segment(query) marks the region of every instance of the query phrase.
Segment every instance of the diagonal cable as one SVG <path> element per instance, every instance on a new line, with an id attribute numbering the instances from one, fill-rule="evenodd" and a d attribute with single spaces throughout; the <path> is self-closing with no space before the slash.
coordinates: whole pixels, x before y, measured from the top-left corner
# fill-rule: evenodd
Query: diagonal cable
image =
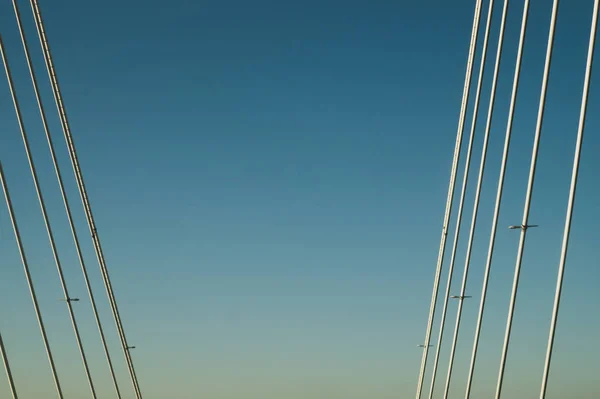
<path id="1" fill-rule="evenodd" d="M 468 183 L 471 164 L 472 148 L 473 148 L 479 109 L 479 104 L 485 71 L 487 55 L 487 46 L 489 38 L 490 27 L 492 16 L 493 4 L 493 0 L 490 0 L 490 5 L 487 19 L 480 67 L 479 72 L 471 126 L 469 140 L 466 157 L 456 223 L 453 242 L 444 301 L 443 301 L 441 321 L 435 355 L 429 394 L 429 399 L 433 399 L 441 349 L 443 340 L 448 304 L 454 269 L 458 244 L 462 222 L 462 216 Z"/>
<path id="2" fill-rule="evenodd" d="M 15 215 L 2 166 L 0 162 L 0 180 L 8 210 L 10 219 L 14 233 L 18 248 L 20 257 L 23 265 L 26 279 L 32 300 L 36 316 L 42 337 L 45 349 L 49 362 L 55 385 L 59 399 L 64 399 L 54 360 L 50 345 L 47 336 L 40 308 L 37 299 L 37 297 L 30 272 L 29 267 Z M 0 50 L 2 50 L 2 40 L 0 36 Z"/>
<path id="3" fill-rule="evenodd" d="M 122 348 L 127 364 L 132 383 L 138 399 L 142 398 L 130 351 L 131 347 L 128 345 L 108 271 L 99 238 L 89 199 L 83 178 L 64 104 L 49 46 L 38 0 L 29 0 L 32 10 L 38 35 L 43 52 L 44 59 L 49 77 L 67 147 L 74 172 L 77 185 L 83 205 L 95 252 L 101 269 L 101 273 L 120 340 Z"/>
<path id="4" fill-rule="evenodd" d="M 464 86 L 455 147 L 451 170 L 451 174 L 441 237 L 431 302 L 423 349 L 421 364 L 417 387 L 416 399 L 421 399 L 424 378 L 426 369 L 432 329 L 434 320 L 441 275 L 452 208 L 456 183 L 456 178 L 460 157 L 464 127 L 471 86 L 471 81 L 478 34 L 482 0 L 476 0 L 472 31 L 466 70 L 465 82 Z"/>
<path id="5" fill-rule="evenodd" d="M 501 358 L 495 398 L 499 399 L 501 395 L 508 351 L 509 346 L 515 307 L 525 243 L 526 234 L 529 226 L 528 221 L 535 178 L 539 146 L 544 115 L 546 98 L 550 69 L 552 58 L 556 22 L 558 13 L 559 0 L 554 0 L 551 16 L 546 55 L 539 105 L 532 152 L 530 169 L 522 220 L 520 236 L 514 275 L 513 285 L 511 294 L 505 334 Z"/>
<path id="6" fill-rule="evenodd" d="M 18 397 L 11 370 L 3 340 L 0 333 L 0 355 L 2 358 L 3 363 L 7 377 L 9 386 L 11 393 L 13 399 L 18 399 Z"/>
<path id="7" fill-rule="evenodd" d="M 97 308 L 96 304 L 83 256 L 77 232 L 74 223 L 69 202 L 66 193 L 60 168 L 57 159 L 51 134 L 49 129 L 45 111 L 41 97 L 35 71 L 31 59 L 28 45 L 22 23 L 17 0 L 12 1 L 19 32 L 25 55 L 39 110 L 53 165 L 57 179 L 71 232 L 76 250 L 77 255 L 83 275 L 96 324 L 98 328 L 104 352 L 109 368 L 117 398 L 121 397 L 115 373 Z"/>
<path id="8" fill-rule="evenodd" d="M 597 29 L 600 0 L 595 0 L 593 9 L 587 60 L 584 81 L 584 86 L 582 92 L 582 98 L 573 167 L 564 231 L 554 303 L 553 307 L 550 331 L 546 357 L 545 361 L 542 385 L 540 395 L 540 399 L 545 399 L 549 375 L 550 366 L 560 303 L 564 273 L 568 249 L 573 210 L 574 206 L 583 139 L 586 119 L 589 92 Z"/>
<path id="9" fill-rule="evenodd" d="M 95 390 L 79 331 L 72 304 L 59 256 L 44 199 L 39 182 L 37 172 L 30 147 L 27 133 L 25 128 L 10 69 L 3 44 L 0 39 L 0 52 L 2 52 L 2 57 L 12 99 L 28 162 L 37 196 L 48 237 L 61 286 L 74 332 L 78 348 L 81 356 L 92 397 L 96 398 Z"/>
<path id="10" fill-rule="evenodd" d="M 462 280 L 455 325 L 451 347 L 448 369 L 444 391 L 444 398 L 447 398 L 449 393 L 455 353 L 457 344 L 464 301 L 469 270 L 480 201 L 480 197 L 485 169 L 487 156 L 489 139 L 492 121 L 493 119 L 497 85 L 502 55 L 505 27 L 508 11 L 509 0 L 505 0 L 502 11 L 493 76 L 483 142 L 481 153 L 481 158 L 473 207 L 471 223 L 469 234 Z M 492 14 L 493 0 L 490 3 L 490 15 Z M 489 17 L 487 30 L 491 19 Z"/>
<path id="11" fill-rule="evenodd" d="M 485 266 L 480 303 L 477 319 L 476 328 L 472 352 L 467 381 L 465 398 L 469 399 L 471 391 L 483 318 L 487 294 L 487 290 L 491 268 L 496 236 L 498 220 L 503 193 L 504 181 L 510 146 L 512 132 L 513 120 L 517 97 L 520 76 L 522 57 L 526 33 L 529 5 L 529 0 L 525 0 L 524 4 L 522 21 L 515 66 L 512 90 L 508 114 L 508 119 L 502 158 L 498 181 L 497 193 L 495 203 L 487 257 Z"/>

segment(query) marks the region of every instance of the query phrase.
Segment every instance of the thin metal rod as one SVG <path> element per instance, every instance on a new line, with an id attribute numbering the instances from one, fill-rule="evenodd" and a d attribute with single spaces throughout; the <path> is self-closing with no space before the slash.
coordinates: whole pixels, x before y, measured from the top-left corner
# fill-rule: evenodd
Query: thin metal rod
<path id="1" fill-rule="evenodd" d="M 18 100 L 16 94 L 12 77 L 2 41 L 0 39 L 0 48 L 11 95 L 28 162 L 41 211 L 59 278 L 74 332 L 78 348 L 81 356 L 92 397 L 97 398 L 95 390 L 84 349 L 82 343 L 76 319 L 74 313 L 62 267 L 53 234 L 40 185 L 34 161 L 32 155 Z"/>
<path id="2" fill-rule="evenodd" d="M 528 18 L 529 0 L 525 0 L 523 10 L 523 14 L 517 54 L 508 117 L 504 146 L 502 157 L 497 190 L 491 230 L 488 251 L 483 280 L 481 297 L 477 320 L 472 353 L 467 380 L 467 384 L 465 398 L 469 399 L 471 391 L 478 349 L 485 306 L 487 291 L 493 256 L 499 215 L 503 193 L 504 182 L 512 132 L 513 120 L 515 110 L 520 77 L 522 58 Z M 508 5 L 506 0 L 505 9 Z"/>
<path id="3" fill-rule="evenodd" d="M 471 166 L 471 159 L 476 129 L 476 125 L 479 111 L 479 104 L 485 71 L 487 52 L 487 48 L 489 37 L 489 30 L 492 14 L 488 12 L 487 20 L 477 85 L 469 140 L 466 157 L 459 203 L 456 226 L 454 235 L 447 281 L 445 295 L 443 303 L 441 321 L 435 355 L 429 394 L 429 399 L 433 398 L 444 332 L 448 305 L 458 245 L 462 223 L 462 217 L 468 184 L 469 175 Z M 493 8 L 493 0 L 491 0 L 490 12 Z"/>
<path id="4" fill-rule="evenodd" d="M 448 369 L 444 391 L 444 398 L 448 397 L 449 393 L 454 362 L 455 352 L 458 338 L 468 276 L 479 208 L 481 192 L 487 157 L 489 139 L 494 110 L 496 95 L 496 91 L 502 55 L 505 26 L 508 10 L 509 0 L 505 0 L 503 6 L 498 39 L 496 56 L 493 74 L 487 117 L 481 154 L 481 158 L 474 201 L 466 254 L 457 312 L 450 354 Z M 493 9 L 493 0 L 490 3 L 488 23 L 486 30 L 486 37 L 487 37 L 492 19 Z M 475 119 L 472 124 L 475 125 Z"/>
<path id="5" fill-rule="evenodd" d="M 6 351 L 2 337 L 0 333 L 0 354 L 2 358 L 6 373 L 9 385 L 13 399 L 18 399 L 18 397 L 13 378 Z"/>
<path id="6" fill-rule="evenodd" d="M 554 38 L 558 11 L 559 0 L 554 0 L 553 5 L 547 47 L 540 98 L 539 106 L 532 152 L 530 170 L 523 215 L 522 224 L 515 268 L 513 285 L 510 302 L 505 335 L 501 358 L 499 374 L 495 398 L 499 399 L 501 396 L 504 375 L 513 319 L 522 261 L 523 256 L 533 189 L 534 184 L 538 153 L 544 114 L 549 74 L 552 58 Z"/>
<path id="7" fill-rule="evenodd" d="M 595 0 L 593 9 L 588 52 L 585 74 L 576 144 L 568 204 L 565 223 L 563 239 L 559 265 L 556 289 L 546 356 L 541 389 L 540 394 L 540 399 L 545 399 L 547 389 L 549 374 L 559 310 L 565 267 L 567 256 L 571 225 L 577 185 L 580 162 L 586 119 L 589 92 L 595 45 L 597 29 L 600 0 Z"/>
<path id="8" fill-rule="evenodd" d="M 41 118 L 49 149 L 62 198 L 77 254 L 95 319 L 99 332 L 105 355 L 109 368 L 115 390 L 118 398 L 121 398 L 120 392 L 111 359 L 92 289 L 83 256 L 77 232 L 74 223 L 69 202 L 66 193 L 60 169 L 55 152 L 54 146 L 48 125 L 45 111 L 41 97 L 34 68 L 31 59 L 28 45 L 25 33 L 22 24 L 19 8 L 16 0 L 12 1 L 19 32 L 23 47 Z"/>
<path id="9" fill-rule="evenodd" d="M 476 2 L 467 63 L 465 81 L 464 86 L 455 147 L 453 159 L 444 219 L 436 269 L 431 303 L 423 349 L 423 353 L 417 387 L 416 399 L 420 399 L 422 394 L 423 382 L 425 374 L 432 330 L 436 307 L 442 269 L 451 214 L 456 182 L 456 178 L 460 157 L 465 120 L 470 93 L 473 65 L 476 48 L 478 34 L 482 0 L 477 0 Z"/>
<path id="10" fill-rule="evenodd" d="M 39 307 L 28 263 L 22 242 L 18 226 L 12 204 L 1 162 L 0 163 L 0 179 L 11 222 L 18 248 L 20 256 L 24 269 L 25 275 L 32 300 L 38 323 L 42 337 L 46 353 L 49 361 L 52 374 L 59 399 L 64 399 L 52 353 L 47 336 L 40 308 Z M 2 39 L 0 35 L 0 50 L 2 50 Z"/>
<path id="11" fill-rule="evenodd" d="M 141 392 L 135 371 L 132 359 L 129 352 L 128 345 L 108 271 L 98 235 L 90 204 L 76 152 L 67 116 L 49 46 L 39 4 L 37 0 L 30 0 L 30 2 L 40 43 L 43 51 L 44 59 L 51 84 L 62 128 L 65 138 L 75 177 L 87 220 L 95 251 L 99 264 L 105 287 L 121 343 L 122 348 L 128 367 L 132 383 L 138 399 L 142 398 Z"/>

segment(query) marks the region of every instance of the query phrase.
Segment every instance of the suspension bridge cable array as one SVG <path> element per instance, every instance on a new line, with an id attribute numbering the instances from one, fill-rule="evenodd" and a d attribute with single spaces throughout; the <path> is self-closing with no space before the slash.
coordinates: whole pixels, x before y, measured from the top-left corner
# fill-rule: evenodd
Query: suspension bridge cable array
<path id="1" fill-rule="evenodd" d="M 527 232 L 528 228 L 536 226 L 528 224 L 540 144 L 558 13 L 559 1 L 554 0 L 552 8 L 534 137 L 522 222 L 520 226 L 510 226 L 520 229 L 520 235 L 512 287 L 495 394 L 496 399 L 501 397 L 512 327 Z M 582 147 L 597 31 L 600 0 L 594 0 L 586 66 L 570 187 L 554 301 L 540 395 L 540 399 L 545 399 L 546 395 L 563 284 Z M 499 175 L 490 236 L 482 286 L 481 296 L 466 387 L 465 398 L 470 398 L 478 350 L 496 238 L 498 221 L 502 199 L 520 77 L 529 10 L 529 0 L 524 0 L 523 11 L 508 117 Z M 509 4 L 509 0 L 505 0 L 500 27 L 495 65 L 479 172 L 476 189 L 469 237 L 467 246 L 460 293 L 451 297 L 459 299 L 458 307 L 443 398 L 448 398 L 464 302 L 473 246 L 488 148 L 490 130 L 494 111 L 495 98 L 503 47 L 504 34 Z M 459 238 L 463 203 L 467 185 L 474 131 L 476 126 L 481 79 L 483 79 L 489 27 L 494 1 L 490 0 L 490 8 L 483 47 L 482 64 L 475 103 L 471 135 L 468 146 L 456 228 L 443 307 L 429 398 L 433 398 L 437 368 L 443 338 L 446 313 L 452 280 L 457 242 Z M 436 298 L 440 275 L 436 273 L 432 306 L 430 316 L 435 313 Z M 424 346 L 425 352 L 430 345 L 428 339 Z M 477 2 L 477 8 L 482 4 Z M 422 375 L 424 370 L 422 361 Z"/>
<path id="2" fill-rule="evenodd" d="M 417 386 L 416 399 L 421 399 L 423 384 L 426 369 L 432 329 L 434 320 L 440 281 L 452 208 L 456 183 L 456 178 L 460 157 L 466 115 L 470 94 L 474 60 L 476 49 L 481 11 L 482 0 L 476 0 L 469 50 L 467 60 L 466 73 L 457 132 L 449 185 L 439 250 L 430 309 L 423 348 L 423 352 Z"/>
<path id="3" fill-rule="evenodd" d="M 559 0 L 554 0 L 552 10 L 542 82 L 538 113 L 536 124 L 529 176 L 523 213 L 517 257 L 515 268 L 513 284 L 510 300 L 509 309 L 506 325 L 506 329 L 500 363 L 500 367 L 496 390 L 495 398 L 499 399 L 501 396 L 507 356 L 509 345 L 520 274 L 525 244 L 526 234 L 529 226 L 528 221 L 535 178 L 539 146 L 544 115 L 549 75 L 552 58 L 556 23 L 558 12 Z"/>
<path id="4" fill-rule="evenodd" d="M 475 137 L 481 94 L 486 67 L 487 51 L 487 47 L 489 39 L 490 26 L 492 18 L 493 4 L 493 0 L 490 0 L 490 5 L 487 17 L 480 67 L 479 71 L 473 110 L 473 114 L 466 157 L 459 203 L 456 220 L 456 223 L 448 273 L 445 295 L 443 300 L 442 313 L 438 338 L 435 354 L 429 394 L 429 399 L 433 398 L 435 391 L 435 386 L 446 320 L 446 316 L 448 307 L 458 244 L 462 225 L 462 217 L 470 173 L 472 152 Z M 458 299 L 462 301 L 463 297 Z"/>
<path id="5" fill-rule="evenodd" d="M 489 244 L 484 273 L 480 303 L 477 319 L 472 352 L 467 379 L 465 398 L 469 399 L 471 391 L 482 325 L 488 288 L 489 279 L 493 257 L 497 230 L 498 221 L 503 194 L 504 183 L 512 133 L 513 122 L 517 99 L 524 45 L 526 34 L 529 9 L 529 0 L 525 0 L 523 8 L 523 13 L 519 39 L 511 94 L 506 131 L 495 202 Z M 506 1 L 505 7 L 509 6 Z"/>
<path id="6" fill-rule="evenodd" d="M 582 91 L 582 97 L 577 134 L 575 151 L 569 195 L 559 264 L 557 282 L 548 343 L 544 367 L 542 385 L 540 393 L 540 399 L 545 399 L 546 394 L 554 342 L 560 304 L 565 267 L 567 257 L 571 225 L 576 192 L 586 119 L 591 76 L 596 38 L 600 0 L 595 0 L 592 15 L 592 20 L 587 59 L 584 77 L 584 85 Z"/>
<path id="7" fill-rule="evenodd" d="M 0 36 L 0 51 L 12 98 L 19 126 L 25 146 L 31 171 L 34 179 L 34 183 L 44 218 L 54 256 L 58 267 L 64 294 L 72 322 L 78 341 L 78 345 L 80 349 L 87 373 L 88 371 L 87 364 L 81 343 L 76 323 L 73 314 L 71 304 L 69 300 L 68 292 L 60 271 L 60 264 L 57 260 L 53 237 L 49 226 L 44 204 L 41 198 L 41 192 L 37 180 L 37 176 L 28 145 L 19 105 L 14 88 L 12 76 L 6 55 L 3 42 Z M 46 335 L 41 316 L 34 293 L 32 284 L 29 280 L 31 294 L 34 300 L 34 306 L 38 315 L 38 319 L 46 347 L 47 352 L 50 362 L 56 387 L 60 398 L 62 398 L 62 392 Z M 17 231 L 16 225 L 16 221 L 10 209 L 11 215 L 11 220 L 13 220 L 13 226 L 18 243 L 20 241 L 20 236 Z M 24 259 L 24 254 L 20 247 L 22 259 L 26 269 L 26 275 L 28 279 L 30 278 L 26 261 Z M 8 206 L 12 208 L 9 199 L 8 192 L 5 187 L 5 194 Z"/>
<path id="8" fill-rule="evenodd" d="M 469 51 L 455 146 L 430 308 L 424 343 L 416 397 L 421 399 L 427 366 L 429 347 L 436 346 L 428 399 L 433 399 L 450 298 L 458 298 L 458 304 L 443 395 L 443 399 L 448 399 L 461 323 L 466 292 L 487 158 L 503 51 L 509 0 L 504 0 L 496 50 L 496 54 L 472 213 L 459 295 L 450 296 L 469 178 L 483 84 L 485 77 L 489 40 L 495 7 L 494 0 L 489 0 L 469 138 L 467 146 L 453 240 L 439 330 L 437 345 L 430 345 L 453 205 L 472 81 L 474 61 L 476 55 L 483 0 L 476 0 Z M 62 129 L 97 260 L 136 399 L 142 399 L 142 394 L 123 326 L 85 185 L 50 50 L 38 1 L 30 0 L 33 16 Z M 495 393 L 495 399 L 501 398 L 527 234 L 531 207 L 543 124 L 559 7 L 559 0 L 553 0 L 529 172 L 521 225 L 510 228 L 520 229 L 520 234 Z M 575 201 L 586 120 L 600 4 L 600 0 L 594 0 L 577 133 L 560 257 L 540 394 L 540 399 L 546 398 L 563 285 Z M 469 399 L 471 394 L 493 258 L 518 93 L 529 12 L 529 0 L 524 1 L 512 88 L 489 241 L 465 394 L 465 398 Z M 12 2 L 25 56 L 53 165 L 75 247 L 117 398 L 121 399 L 121 393 L 93 292 L 57 156 L 17 1 Z M 59 279 L 88 383 L 93 399 L 97 396 L 72 304 L 76 299 L 70 297 L 36 169 L 3 41 L 0 35 L 0 52 L 20 132 Z M 63 399 L 63 393 L 38 301 L 3 169 L 0 161 L 0 181 L 44 346 L 59 399 Z M 17 399 L 17 393 L 3 340 L 0 334 L 0 352 L 13 399 Z"/>
<path id="9" fill-rule="evenodd" d="M 134 389 L 138 399 L 142 399 L 142 395 L 130 352 L 130 346 L 128 345 L 111 282 L 99 238 L 89 199 L 84 182 L 64 104 L 46 33 L 38 0 L 30 0 L 36 28 L 42 48 L 47 71 L 51 84 L 52 89 L 68 151 L 84 210 L 96 255 L 101 269 L 101 273 L 120 340 Z"/>
<path id="10" fill-rule="evenodd" d="M 48 340 L 44 323 L 30 272 L 20 233 L 12 204 L 1 162 L 0 163 L 0 179 L 12 226 L 17 244 L 21 261 L 23 265 L 26 279 L 32 300 L 35 313 L 42 337 L 45 349 L 49 362 L 55 386 L 59 399 L 64 399 L 62 391 L 50 345 Z M 0 36 L 0 52 L 4 61 L 6 63 L 2 41 Z"/>
<path id="11" fill-rule="evenodd" d="M 2 358 L 3 363 L 7 377 L 8 382 L 11 393 L 13 399 L 18 399 L 18 397 L 11 370 L 6 351 L 2 337 L 0 332 L 0 355 Z M 1 164 L 0 167 L 1 169 Z"/>
<path id="12" fill-rule="evenodd" d="M 82 360 L 91 393 L 93 398 L 97 398 L 91 374 L 74 312 L 66 281 L 64 275 L 53 232 L 50 222 L 44 198 L 39 181 L 36 167 L 33 158 L 30 146 L 27 132 L 25 128 L 10 69 L 7 60 L 3 59 L 13 104 L 22 138 L 29 167 L 32 177 L 42 216 L 48 237 L 54 261 L 56 267 L 67 308 L 74 332 L 76 341 Z"/>
<path id="13" fill-rule="evenodd" d="M 455 353 L 459 332 L 468 276 L 480 202 L 480 198 L 486 163 L 491 126 L 493 118 L 496 95 L 496 91 L 502 55 L 505 26 L 507 16 L 509 1 L 505 0 L 503 6 L 498 39 L 497 48 L 491 87 L 487 116 L 481 153 L 479 170 L 476 187 L 470 228 L 465 259 L 465 262 L 459 297 L 456 319 L 450 353 L 448 369 L 443 397 L 447 398 L 449 394 L 452 373 L 453 369 Z M 490 3 L 490 8 L 488 22 L 486 29 L 486 38 L 489 31 L 494 4 L 493 0 Z M 485 59 L 487 41 L 486 39 L 483 52 Z M 476 111 L 475 113 L 473 123 L 473 130 L 475 127 Z"/>
<path id="14" fill-rule="evenodd" d="M 36 99 L 49 149 L 58 184 L 72 235 L 78 259 L 83 275 L 95 320 L 100 336 L 104 352 L 109 368 L 114 387 L 116 392 L 117 398 L 121 397 L 115 373 L 97 308 L 86 266 L 83 256 L 77 232 L 75 227 L 60 168 L 56 155 L 52 138 L 49 128 L 43 103 L 41 97 L 35 71 L 31 60 L 29 48 L 24 30 L 18 5 L 16 0 L 12 1 L 18 28 L 35 94 Z"/>

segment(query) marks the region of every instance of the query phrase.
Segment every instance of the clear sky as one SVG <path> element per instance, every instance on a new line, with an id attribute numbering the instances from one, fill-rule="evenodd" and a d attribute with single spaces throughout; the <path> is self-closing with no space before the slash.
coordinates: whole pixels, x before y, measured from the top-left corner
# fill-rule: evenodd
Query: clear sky
<path id="1" fill-rule="evenodd" d="M 41 3 L 75 138 L 122 316 L 146 399 L 377 399 L 408 398 L 414 395 L 430 298 L 463 83 L 474 1 L 161 1 L 117 1 L 87 2 L 62 0 Z M 530 221 L 541 226 L 528 235 L 504 391 L 506 398 L 531 398 L 539 392 L 566 206 L 592 6 L 592 0 L 562 3 Z M 598 251 L 600 144 L 600 81 L 594 79 L 567 273 L 548 398 L 599 398 L 600 262 Z M 506 226 L 521 222 L 551 2 L 532 2 L 523 74 L 473 397 L 489 397 L 495 386 L 518 239 Z M 65 392 L 70 399 L 89 395 L 58 282 L 4 77 L 0 79 L 0 151 Z M 0 4 L 0 31 L 5 41 L 72 296 L 81 298 L 76 310 L 100 398 L 114 396 L 48 154 L 9 1 Z M 0 206 L 0 326 L 22 398 L 53 398 L 52 382 L 5 207 Z M 467 295 L 475 297 L 466 303 L 450 397 L 463 397 L 488 240 L 523 2 L 512 1 Z M 22 0 L 22 8 L 69 191 L 124 397 L 133 398 L 55 112 L 28 4 Z M 456 266 L 456 288 L 462 273 L 475 176 L 473 172 Z M 439 387 L 443 387 L 452 328 L 448 329 L 441 357 Z M 479 163 L 484 117 L 482 110 L 474 151 L 475 166 Z M 487 109 L 493 59 L 491 55 L 481 108 Z M 501 1 L 497 4 L 490 48 L 495 52 Z M 453 326 L 456 304 L 451 301 L 447 321 Z M 0 379 L 0 398 L 9 395 L 4 377 Z"/>

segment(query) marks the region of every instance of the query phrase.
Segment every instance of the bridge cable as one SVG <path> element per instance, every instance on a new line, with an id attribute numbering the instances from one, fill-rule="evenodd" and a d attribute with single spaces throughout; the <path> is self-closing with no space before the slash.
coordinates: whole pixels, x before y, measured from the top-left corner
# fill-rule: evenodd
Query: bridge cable
<path id="1" fill-rule="evenodd" d="M 13 399 L 18 399 L 18 397 L 13 378 L 8 358 L 2 337 L 0 333 L 0 355 L 1 355 L 7 376 L 9 386 Z"/>
<path id="2" fill-rule="evenodd" d="M 588 52 L 587 59 L 579 120 L 571 182 L 561 252 L 559 264 L 558 275 L 549 336 L 542 383 L 540 394 L 540 399 L 544 399 L 546 395 L 549 373 L 559 309 L 562 290 L 562 286 L 568 249 L 573 210 L 574 206 L 582 146 L 587 112 L 587 107 L 593 61 L 600 3 L 600 0 L 595 0 L 593 9 Z"/>
<path id="3" fill-rule="evenodd" d="M 20 256 L 24 268 L 26 279 L 32 300 L 38 323 L 49 362 L 55 385 L 59 399 L 64 399 L 62 389 L 59 381 L 52 353 L 47 336 L 40 308 L 37 299 L 28 263 L 22 242 L 18 226 L 12 204 L 1 162 L 0 163 L 0 181 L 3 191 L 9 214 Z M 2 39 L 0 36 L 0 51 L 5 62 Z"/>
<path id="4" fill-rule="evenodd" d="M 505 334 L 495 397 L 497 399 L 501 397 L 502 388 L 507 356 L 511 333 L 520 273 L 525 243 L 526 234 L 528 229 L 528 221 L 536 170 L 538 153 L 545 107 L 547 89 L 553 50 L 554 39 L 558 10 L 559 0 L 554 0 L 551 17 L 547 46 L 546 56 L 542 82 L 538 113 L 535 132 L 528 183 L 523 214 L 517 257 L 514 274 L 513 286 L 511 294 Z"/>
<path id="5" fill-rule="evenodd" d="M 433 399 L 441 349 L 446 321 L 446 316 L 456 257 L 457 248 L 461 230 L 463 209 L 468 185 L 468 180 L 471 167 L 471 159 L 476 129 L 477 120 L 479 109 L 479 104 L 485 71 L 487 55 L 487 47 L 489 39 L 490 26 L 492 18 L 493 0 L 490 0 L 490 5 L 485 30 L 480 67 L 478 76 L 471 128 L 466 157 L 459 203 L 449 268 L 445 294 L 443 302 L 441 321 L 435 355 L 429 394 L 429 399 Z"/>
<path id="6" fill-rule="evenodd" d="M 499 176 L 490 237 L 486 262 L 482 286 L 482 290 L 479 309 L 477 319 L 472 352 L 467 381 L 465 398 L 469 399 L 471 391 L 474 372 L 479 344 L 481 329 L 485 307 L 489 279 L 494 251 L 498 221 L 503 194 L 504 182 L 512 132 L 513 121 L 517 98 L 520 76 L 523 51 L 527 27 L 529 4 L 529 0 L 525 0 L 523 8 L 523 14 L 517 53 L 513 81 L 504 145 Z"/>
<path id="7" fill-rule="evenodd" d="M 41 97 L 34 68 L 31 59 L 28 45 L 22 23 L 17 1 L 13 0 L 12 2 L 19 31 L 25 55 L 39 110 L 44 130 L 58 183 L 77 254 L 95 319 L 99 332 L 105 355 L 110 371 L 117 397 L 120 399 L 121 397 L 117 381 L 99 315 L 83 256 L 77 232 L 75 227 L 60 168 L 57 159 L 51 134 L 48 125 L 45 111 Z"/>
<path id="8" fill-rule="evenodd" d="M 498 37 L 497 49 L 492 81 L 487 117 L 481 153 L 481 158 L 474 201 L 471 221 L 462 280 L 460 292 L 458 298 L 458 307 L 450 354 L 448 369 L 443 397 L 447 398 L 449 393 L 455 353 L 458 338 L 467 282 L 477 220 L 480 201 L 480 197 L 486 163 L 489 138 L 494 111 L 497 84 L 502 55 L 505 26 L 508 10 L 509 0 L 504 0 L 499 32 Z M 486 38 L 483 53 L 486 55 L 487 37 L 492 19 L 494 2 L 490 0 L 490 6 L 486 31 Z M 474 114 L 472 129 L 475 129 L 477 109 Z"/>
<path id="9" fill-rule="evenodd" d="M 93 398 L 96 398 L 95 390 L 79 331 L 67 285 L 63 272 L 53 232 L 50 223 L 42 191 L 40 186 L 36 168 L 33 159 L 26 130 L 24 124 L 12 77 L 3 44 L 0 44 L 2 48 L 3 60 L 14 107 L 18 122 L 29 166 L 45 226 L 53 256 L 54 262 L 56 266 L 64 297 L 75 335 L 77 344 L 82 360 L 88 382 Z"/>
<path id="10" fill-rule="evenodd" d="M 37 0 L 30 0 L 36 27 L 43 53 L 47 71 L 49 76 L 63 132 L 74 172 L 77 185 L 85 212 L 86 218 L 106 290 L 113 315 L 132 382 L 138 399 L 142 399 L 142 397 L 130 352 L 131 348 L 127 342 L 110 278 L 101 246 L 87 191 L 84 182 L 78 158 L 76 152 L 67 116 L 49 46 L 39 4 Z"/>
<path id="11" fill-rule="evenodd" d="M 423 384 L 427 363 L 428 353 L 436 307 L 441 275 L 452 208 L 456 183 L 456 177 L 460 160 L 460 155 L 465 122 L 465 117 L 469 100 L 473 68 L 473 64 L 476 48 L 478 34 L 482 0 L 476 0 L 470 46 L 467 60 L 466 73 L 460 112 L 459 116 L 458 127 L 452 165 L 444 218 L 433 288 L 431 303 L 423 348 L 423 352 L 418 380 L 417 388 L 416 399 L 421 399 Z"/>

